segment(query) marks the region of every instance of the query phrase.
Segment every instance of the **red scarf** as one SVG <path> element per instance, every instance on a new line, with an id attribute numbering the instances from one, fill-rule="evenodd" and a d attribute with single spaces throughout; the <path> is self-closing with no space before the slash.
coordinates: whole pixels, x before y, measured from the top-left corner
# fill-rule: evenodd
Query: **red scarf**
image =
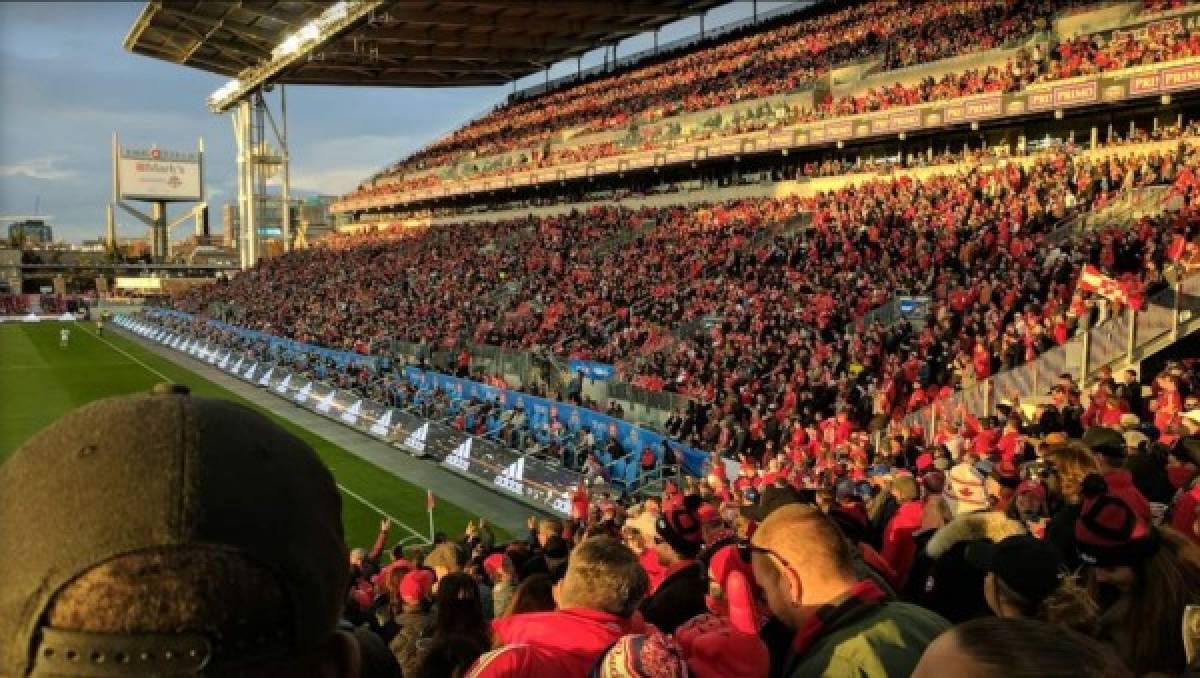
<path id="1" fill-rule="evenodd" d="M 856 616 L 886 601 L 888 595 L 873 581 L 868 579 L 859 582 L 849 590 L 848 598 L 835 605 L 831 604 L 820 607 L 814 615 L 807 620 L 797 632 L 792 643 L 792 649 L 795 654 L 804 654 L 821 637 Z"/>

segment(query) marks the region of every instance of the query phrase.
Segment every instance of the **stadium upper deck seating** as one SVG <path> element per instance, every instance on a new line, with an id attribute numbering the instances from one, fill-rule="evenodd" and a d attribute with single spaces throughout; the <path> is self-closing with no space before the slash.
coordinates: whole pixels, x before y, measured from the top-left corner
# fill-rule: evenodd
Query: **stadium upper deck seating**
<path id="1" fill-rule="evenodd" d="M 801 68 L 792 62 L 804 62 L 810 79 L 851 54 L 882 53 L 885 66 L 915 63 L 990 47 L 1047 25 L 1045 21 L 1062 2 L 1020 2 L 1005 10 L 1004 3 L 980 2 L 922 5 L 913 17 L 939 13 L 938 22 L 986 18 L 989 12 L 999 12 L 998 30 L 1005 40 L 988 37 L 975 41 L 924 40 L 922 30 L 894 18 L 882 21 L 876 13 L 895 9 L 885 2 L 834 12 L 657 65 L 502 107 L 363 184 L 350 198 L 387 196 L 442 185 L 449 178 L 474 180 L 567 163 L 586 161 L 655 148 L 679 136 L 681 129 L 671 116 L 675 113 L 710 109 L 730 103 L 796 89 L 796 84 L 771 69 Z M 1161 31 L 1148 35 L 1116 34 L 1110 39 L 1084 36 L 1016 52 L 999 63 L 949 73 L 908 84 L 894 83 L 836 97 L 827 93 L 810 105 L 765 102 L 755 114 L 724 119 L 717 128 L 692 133 L 693 138 L 777 127 L 983 93 L 1017 91 L 1026 85 L 1200 55 L 1200 37 L 1185 31 Z M 739 50 L 785 50 L 779 59 L 750 59 L 712 83 L 705 68 L 683 68 L 692 62 L 707 64 L 718 55 Z M 843 29 L 841 43 L 817 45 L 797 53 L 794 42 L 780 42 L 785 35 L 807 35 L 804 27 L 823 23 Z M 622 137 L 573 145 L 552 143 L 552 135 L 570 129 L 572 134 L 618 127 L 628 129 Z M 706 93 L 693 99 L 673 90 L 675 83 L 692 83 L 686 91 Z M 646 89 L 673 93 L 660 99 L 640 94 Z M 431 174 L 413 170 L 437 166 L 444 168 Z M 970 30 L 994 35 L 978 24 Z M 859 52 L 844 52 L 852 43 Z M 665 118 L 669 124 L 650 124 Z"/>

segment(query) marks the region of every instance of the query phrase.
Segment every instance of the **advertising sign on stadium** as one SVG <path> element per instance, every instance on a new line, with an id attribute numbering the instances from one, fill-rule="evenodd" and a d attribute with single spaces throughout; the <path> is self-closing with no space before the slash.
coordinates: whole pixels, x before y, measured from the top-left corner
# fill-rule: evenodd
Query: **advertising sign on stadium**
<path id="1" fill-rule="evenodd" d="M 1188 65 L 1165 69 L 1160 71 L 1161 83 L 1161 88 L 1165 90 L 1171 90 L 1189 87 L 1193 87 L 1200 83 L 1200 64 L 1191 64 Z"/>
<path id="2" fill-rule="evenodd" d="M 824 128 L 824 139 L 834 141 L 848 138 L 854 135 L 854 127 L 852 122 L 848 121 L 839 123 L 827 124 Z"/>
<path id="3" fill-rule="evenodd" d="M 1056 106 L 1067 106 L 1095 102 L 1098 97 L 1098 84 L 1095 80 L 1056 87 L 1053 90 L 1053 101 Z"/>
<path id="4" fill-rule="evenodd" d="M 998 95 L 964 102 L 946 107 L 944 111 L 944 119 L 946 123 L 955 123 L 997 116 L 1003 114 L 1003 96 Z"/>
<path id="5" fill-rule="evenodd" d="M 122 148 L 117 158 L 117 168 L 119 192 L 120 197 L 126 199 L 164 201 L 201 201 L 202 165 L 199 153 L 166 151 L 155 148 L 147 150 Z"/>
<path id="6" fill-rule="evenodd" d="M 1160 84 L 1160 72 L 1150 73 L 1135 75 L 1130 78 L 1128 85 L 1128 90 L 1130 95 L 1150 93 L 1158 91 Z"/>

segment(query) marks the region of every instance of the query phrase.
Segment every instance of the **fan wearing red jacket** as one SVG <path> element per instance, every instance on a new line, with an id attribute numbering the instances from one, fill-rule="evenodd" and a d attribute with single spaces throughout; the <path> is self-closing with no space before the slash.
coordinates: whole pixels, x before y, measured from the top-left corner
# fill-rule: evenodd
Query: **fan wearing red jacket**
<path id="1" fill-rule="evenodd" d="M 645 626 L 636 611 L 648 588 L 647 575 L 631 551 L 618 541 L 607 537 L 594 537 L 583 542 L 572 551 L 566 573 L 557 590 L 558 609 L 554 611 L 526 613 L 499 619 L 493 625 L 495 640 L 501 647 L 480 657 L 466 674 L 471 678 L 492 678 L 502 676 L 529 676 L 584 677 L 602 653 L 624 634 L 644 632 Z"/>

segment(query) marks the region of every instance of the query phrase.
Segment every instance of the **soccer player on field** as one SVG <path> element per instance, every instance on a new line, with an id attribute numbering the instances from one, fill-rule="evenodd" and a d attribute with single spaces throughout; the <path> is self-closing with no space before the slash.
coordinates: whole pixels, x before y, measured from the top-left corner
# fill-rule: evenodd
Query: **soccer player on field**
<path id="1" fill-rule="evenodd" d="M 70 331 L 68 327 L 64 327 L 60 329 L 60 348 L 66 349 L 69 343 Z"/>

